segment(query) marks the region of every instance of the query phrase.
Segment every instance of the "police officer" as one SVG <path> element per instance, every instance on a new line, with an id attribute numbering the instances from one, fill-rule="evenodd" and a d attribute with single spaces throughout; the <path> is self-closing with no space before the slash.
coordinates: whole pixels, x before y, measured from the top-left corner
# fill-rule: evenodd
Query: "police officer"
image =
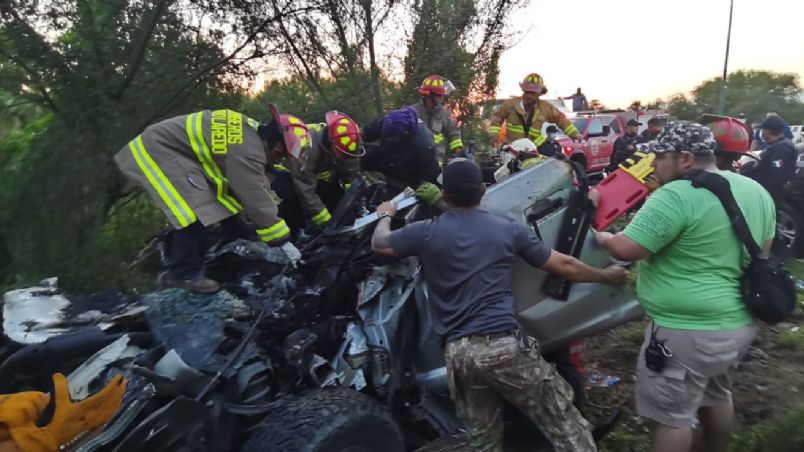
<path id="1" fill-rule="evenodd" d="M 608 168 L 608 172 L 612 172 L 616 170 L 619 164 L 623 162 L 635 152 L 636 152 L 636 145 L 640 143 L 640 136 L 637 134 L 640 123 L 634 119 L 631 119 L 627 121 L 625 134 L 617 138 L 613 146 L 613 150 Z"/>
<path id="2" fill-rule="evenodd" d="M 562 159 L 564 156 L 561 144 L 556 139 L 558 130 L 556 126 L 550 125 L 545 130 L 547 137 L 546 141 L 540 146 L 538 148 L 539 153 L 544 156 Z"/>
<path id="3" fill-rule="evenodd" d="M 744 175 L 760 183 L 770 194 L 778 211 L 780 204 L 784 199 L 784 186 L 791 180 L 795 173 L 798 153 L 791 141 L 785 136 L 786 124 L 780 116 L 768 116 L 760 126 L 760 135 L 762 139 L 768 146 L 761 154 L 758 162 L 744 171 Z M 783 237 L 778 232 L 772 243 L 771 252 L 780 259 L 784 259 L 788 257 L 789 250 Z"/>
<path id="4" fill-rule="evenodd" d="M 760 127 L 761 138 L 768 143 L 767 149 L 760 154 L 759 162 L 754 166 L 743 173 L 760 183 L 771 195 L 777 206 L 783 200 L 783 189 L 786 183 L 793 177 L 796 168 L 797 152 L 791 141 L 785 137 L 786 123 L 778 116 L 768 116 L 763 122 Z"/>
<path id="5" fill-rule="evenodd" d="M 640 135 L 640 143 L 647 143 L 651 141 L 655 141 L 658 137 L 662 131 L 662 128 L 660 118 L 653 117 L 648 120 L 647 124 L 647 128 Z"/>

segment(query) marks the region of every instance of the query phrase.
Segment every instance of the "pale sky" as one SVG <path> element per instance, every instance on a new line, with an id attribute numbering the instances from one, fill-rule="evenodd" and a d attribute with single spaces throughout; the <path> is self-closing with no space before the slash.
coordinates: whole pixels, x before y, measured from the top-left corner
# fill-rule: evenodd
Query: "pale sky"
<path id="1" fill-rule="evenodd" d="M 688 92 L 702 80 L 722 75 L 728 25 L 729 0 L 533 0 L 514 21 L 515 26 L 527 31 L 522 40 L 502 55 L 498 98 L 521 94 L 518 83 L 527 73 L 538 72 L 544 79 L 549 91 L 546 97 L 568 96 L 580 86 L 589 100 L 598 98 L 608 107 L 626 107 L 634 100 L 648 101 L 678 92 Z M 735 0 L 728 71 L 742 69 L 760 69 L 797 73 L 804 82 L 804 0 Z"/>

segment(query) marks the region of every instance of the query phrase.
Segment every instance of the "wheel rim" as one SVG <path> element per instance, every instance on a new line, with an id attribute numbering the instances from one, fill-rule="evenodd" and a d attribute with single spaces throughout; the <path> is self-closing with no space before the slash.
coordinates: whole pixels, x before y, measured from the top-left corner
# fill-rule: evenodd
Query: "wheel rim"
<path id="1" fill-rule="evenodd" d="M 796 225 L 794 219 L 789 214 L 782 210 L 777 212 L 777 231 L 781 239 L 786 247 L 790 248 L 794 244 L 796 233 Z"/>

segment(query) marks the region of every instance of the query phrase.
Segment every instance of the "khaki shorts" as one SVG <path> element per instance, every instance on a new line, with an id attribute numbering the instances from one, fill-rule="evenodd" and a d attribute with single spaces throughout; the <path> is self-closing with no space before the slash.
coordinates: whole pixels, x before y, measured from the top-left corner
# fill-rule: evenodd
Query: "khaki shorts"
<path id="1" fill-rule="evenodd" d="M 757 332 L 757 327 L 753 325 L 733 330 L 720 331 L 681 330 L 660 327 L 655 335 L 660 340 L 666 340 L 665 345 L 672 349 L 673 355 L 669 360 L 666 367 L 660 374 L 645 367 L 644 351 L 649 343 L 653 322 L 646 329 L 645 337 L 638 359 L 635 397 L 637 414 L 671 427 L 682 428 L 692 427 L 699 408 L 732 404 L 730 374 L 751 345 Z"/>

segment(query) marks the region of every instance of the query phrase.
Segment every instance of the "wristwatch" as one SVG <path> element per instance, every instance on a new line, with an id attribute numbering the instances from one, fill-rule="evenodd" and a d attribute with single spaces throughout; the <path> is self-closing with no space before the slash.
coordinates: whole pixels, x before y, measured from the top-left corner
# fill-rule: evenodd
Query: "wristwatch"
<path id="1" fill-rule="evenodd" d="M 390 213 L 387 211 L 383 212 L 378 215 L 378 220 L 383 219 L 381 218 L 391 217 Z"/>

